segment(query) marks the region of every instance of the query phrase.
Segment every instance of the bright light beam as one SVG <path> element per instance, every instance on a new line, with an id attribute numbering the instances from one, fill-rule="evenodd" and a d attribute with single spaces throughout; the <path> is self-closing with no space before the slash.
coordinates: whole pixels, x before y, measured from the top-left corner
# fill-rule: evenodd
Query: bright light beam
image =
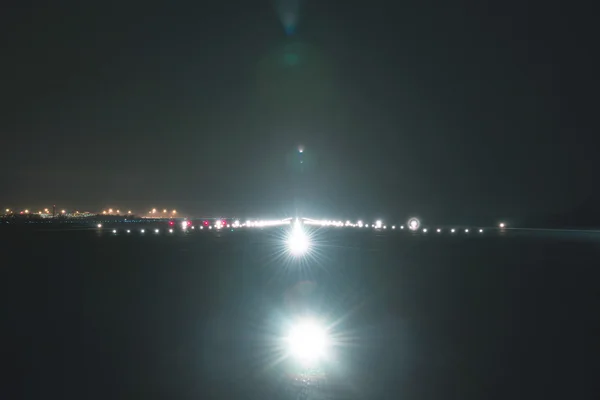
<path id="1" fill-rule="evenodd" d="M 292 327 L 286 340 L 290 354 L 299 361 L 303 363 L 315 363 L 326 355 L 329 339 L 326 330 L 313 320 L 303 320 Z"/>
<path id="2" fill-rule="evenodd" d="M 304 231 L 299 221 L 297 220 L 294 225 L 290 234 L 287 240 L 288 249 L 292 255 L 296 256 L 300 256 L 304 254 L 309 250 L 310 246 L 310 241 L 308 235 Z"/>

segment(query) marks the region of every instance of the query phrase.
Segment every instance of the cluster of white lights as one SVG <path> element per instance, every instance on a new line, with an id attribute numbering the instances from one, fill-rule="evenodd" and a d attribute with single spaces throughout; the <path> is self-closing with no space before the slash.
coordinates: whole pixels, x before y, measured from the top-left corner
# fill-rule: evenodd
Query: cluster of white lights
<path id="1" fill-rule="evenodd" d="M 243 226 L 252 228 L 256 227 L 260 228 L 265 227 L 270 227 L 288 225 L 291 223 L 291 219 L 285 219 L 283 220 L 261 220 L 253 221 L 249 220 L 244 224 L 239 225 L 239 220 L 237 226 Z"/>

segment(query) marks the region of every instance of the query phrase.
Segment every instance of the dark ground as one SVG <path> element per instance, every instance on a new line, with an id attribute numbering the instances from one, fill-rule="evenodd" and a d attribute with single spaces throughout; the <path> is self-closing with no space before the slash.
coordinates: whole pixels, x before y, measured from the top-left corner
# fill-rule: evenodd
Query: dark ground
<path id="1" fill-rule="evenodd" d="M 300 282 L 312 289 L 310 309 L 329 320 L 341 321 L 333 331 L 345 341 L 335 349 L 335 360 L 325 366 L 332 398 L 371 399 L 400 399 L 569 398 L 592 398 L 598 369 L 600 234 L 528 232 L 487 232 L 481 236 L 440 237 L 399 234 L 320 232 L 318 259 L 307 264 L 277 258 L 277 233 L 194 234 L 173 236 L 99 234 L 94 230 L 27 232 L 0 231 L 2 320 L 0 347 L 5 371 L 0 378 L 0 399 L 274 399 L 294 397 L 284 393 L 286 362 L 273 365 L 273 348 L 286 316 L 294 313 L 289 290 Z"/>

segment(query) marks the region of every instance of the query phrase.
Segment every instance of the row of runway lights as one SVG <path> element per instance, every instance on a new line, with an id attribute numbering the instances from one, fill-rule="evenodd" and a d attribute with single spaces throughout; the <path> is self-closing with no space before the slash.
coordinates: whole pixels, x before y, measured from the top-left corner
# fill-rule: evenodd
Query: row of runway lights
<path id="1" fill-rule="evenodd" d="M 154 234 L 159 234 L 161 229 L 154 229 Z M 450 229 L 450 233 L 455 233 L 458 231 L 454 228 Z M 427 234 L 428 228 L 424 228 L 420 231 Z M 138 231 L 141 233 L 145 233 L 147 230 L 142 228 Z M 442 233 L 442 229 L 440 228 L 436 229 L 436 233 Z M 464 233 L 470 233 L 470 228 L 464 229 Z M 119 230 L 113 228 L 112 233 L 116 234 Z M 174 233 L 174 229 L 170 228 L 172 229 L 168 229 L 168 233 Z M 481 227 L 478 231 L 479 233 L 483 233 L 484 231 Z M 198 229 L 202 230 L 205 228 L 201 225 Z M 125 231 L 127 233 L 131 233 L 130 228 Z M 100 223 L 97 228 L 103 228 Z M 210 225 L 208 228 L 210 230 L 214 229 Z M 405 226 L 400 226 L 401 231 Z M 194 225 L 190 229 L 195 230 Z M 392 225 L 392 229 L 396 229 L 396 227 Z M 383 229 L 387 229 L 384 225 Z"/>

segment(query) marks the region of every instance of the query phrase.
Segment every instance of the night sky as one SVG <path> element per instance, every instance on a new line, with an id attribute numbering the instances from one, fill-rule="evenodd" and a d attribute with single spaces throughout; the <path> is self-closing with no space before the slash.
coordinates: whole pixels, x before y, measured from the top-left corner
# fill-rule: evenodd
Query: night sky
<path id="1" fill-rule="evenodd" d="M 0 206 L 60 206 L 97 209 L 110 205 L 145 209 L 166 206 L 199 213 L 291 214 L 301 181 L 306 215 L 350 217 L 403 217 L 411 214 L 440 219 L 525 215 L 532 211 L 565 211 L 593 197 L 594 174 L 598 166 L 593 138 L 598 129 L 597 104 L 596 23 L 590 2 L 557 2 L 339 1 L 279 0 L 270 1 L 180 2 L 134 1 L 10 3 L 0 13 L 1 67 L 1 111 Z M 293 158 L 298 146 L 303 145 L 311 167 L 300 174 Z"/>

